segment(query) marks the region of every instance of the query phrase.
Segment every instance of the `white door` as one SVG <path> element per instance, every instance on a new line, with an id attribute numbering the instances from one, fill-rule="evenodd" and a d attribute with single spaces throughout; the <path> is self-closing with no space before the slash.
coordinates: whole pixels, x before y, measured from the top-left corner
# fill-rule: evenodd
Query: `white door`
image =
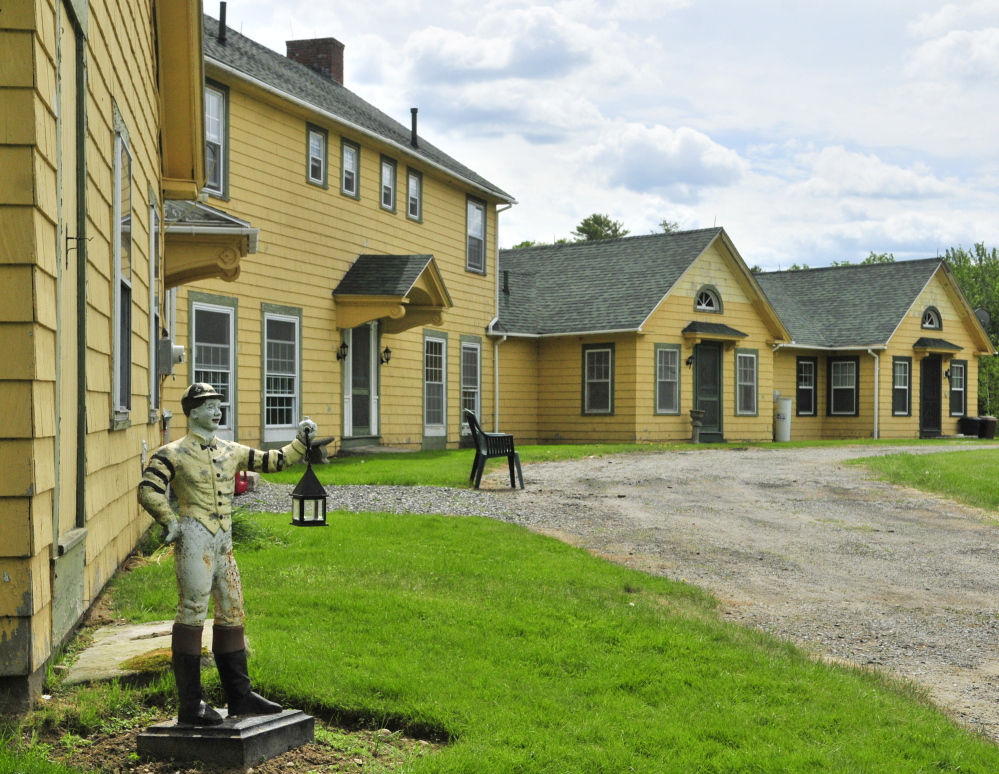
<path id="1" fill-rule="evenodd" d="M 343 362 L 344 406 L 344 437 L 369 437 L 378 435 L 378 368 L 380 363 L 378 350 L 377 323 L 373 322 L 342 332 L 343 340 L 348 345 L 348 353 Z"/>

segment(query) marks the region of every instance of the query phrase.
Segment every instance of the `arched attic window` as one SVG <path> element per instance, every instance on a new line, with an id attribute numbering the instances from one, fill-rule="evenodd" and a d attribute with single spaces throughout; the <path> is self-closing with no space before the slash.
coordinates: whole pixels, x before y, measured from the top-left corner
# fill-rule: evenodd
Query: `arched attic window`
<path id="1" fill-rule="evenodd" d="M 940 330 L 942 329 L 942 323 L 939 311 L 934 307 L 928 307 L 923 313 L 921 323 L 923 329 Z"/>
<path id="2" fill-rule="evenodd" d="M 721 297 L 717 289 L 714 286 L 706 285 L 700 288 L 695 296 L 695 311 L 701 312 L 720 313 L 723 311 Z"/>

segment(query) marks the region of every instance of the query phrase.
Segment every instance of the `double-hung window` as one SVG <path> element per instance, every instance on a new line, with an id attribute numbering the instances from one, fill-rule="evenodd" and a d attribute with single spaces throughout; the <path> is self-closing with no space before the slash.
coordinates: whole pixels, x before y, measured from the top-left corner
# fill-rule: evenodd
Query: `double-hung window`
<path id="1" fill-rule="evenodd" d="M 908 357 L 893 357 L 892 412 L 894 416 L 911 416 L 911 367 L 912 359 Z"/>
<path id="2" fill-rule="evenodd" d="M 827 360 L 828 368 L 829 394 L 828 409 L 829 415 L 838 415 L 859 416 L 858 385 L 859 358 L 851 357 L 832 357 Z"/>
<path id="3" fill-rule="evenodd" d="M 327 186 L 327 131 L 308 125 L 307 135 L 308 139 L 308 182 L 323 187 Z"/>
<path id="4" fill-rule="evenodd" d="M 224 437 L 228 437 L 233 428 L 232 416 L 234 377 L 234 339 L 235 307 L 203 303 L 199 301 L 192 304 L 193 320 L 192 332 L 194 381 L 208 383 L 223 396 L 220 407 L 222 415 L 219 427 Z"/>
<path id="5" fill-rule="evenodd" d="M 206 179 L 205 190 L 220 196 L 224 195 L 226 152 L 226 95 L 222 90 L 206 86 L 204 92 L 205 97 Z"/>
<path id="6" fill-rule="evenodd" d="M 585 345 L 583 349 L 583 414 L 613 414 L 614 344 L 603 344 L 601 345 Z"/>
<path id="7" fill-rule="evenodd" d="M 485 244 L 486 212 L 484 203 L 470 198 L 467 202 L 467 241 L 466 270 L 485 274 Z"/>
<path id="8" fill-rule="evenodd" d="M 124 419 L 131 410 L 132 322 L 132 160 L 126 137 L 117 131 L 114 140 L 114 187 L 113 198 L 114 220 L 114 241 L 113 246 L 115 315 L 113 372 L 113 402 L 116 419 Z"/>
<path id="9" fill-rule="evenodd" d="M 655 352 L 656 356 L 656 414 L 678 414 L 680 410 L 679 398 L 680 348 L 674 345 L 657 345 Z"/>
<path id="10" fill-rule="evenodd" d="M 481 419 L 480 394 L 481 345 L 474 342 L 462 342 L 461 347 L 461 385 L 462 433 L 466 435 L 469 431 L 465 416 L 465 411 L 471 411 L 477 419 Z"/>
<path id="11" fill-rule="evenodd" d="M 758 356 L 756 351 L 743 351 L 736 349 L 736 415 L 754 415 L 758 414 L 757 405 L 757 364 Z"/>
<path id="12" fill-rule="evenodd" d="M 359 190 L 360 146 L 343 139 L 341 150 L 341 193 L 356 198 L 360 197 Z"/>
<path id="13" fill-rule="evenodd" d="M 383 156 L 381 160 L 380 195 L 380 199 L 381 207 L 392 212 L 396 212 L 396 180 L 397 164 L 395 160 Z"/>
<path id="14" fill-rule="evenodd" d="M 950 366 L 950 412 L 951 416 L 964 416 L 966 413 L 966 383 L 967 365 L 966 361 L 952 360 Z"/>
<path id="15" fill-rule="evenodd" d="M 446 436 L 446 382 L 447 340 L 429 335 L 424 339 L 424 436 Z"/>
<path id="16" fill-rule="evenodd" d="M 816 412 L 816 383 L 817 359 L 813 357 L 797 357 L 796 413 L 800 416 L 814 416 Z"/>
<path id="17" fill-rule="evenodd" d="M 295 437 L 299 413 L 298 406 L 299 385 L 298 380 L 299 321 L 297 317 L 264 313 L 265 337 L 265 388 L 264 403 L 265 441 L 290 441 Z"/>
<path id="18" fill-rule="evenodd" d="M 417 171 L 413 170 L 409 170 L 407 176 L 407 217 L 413 220 L 422 221 L 422 175 Z"/>

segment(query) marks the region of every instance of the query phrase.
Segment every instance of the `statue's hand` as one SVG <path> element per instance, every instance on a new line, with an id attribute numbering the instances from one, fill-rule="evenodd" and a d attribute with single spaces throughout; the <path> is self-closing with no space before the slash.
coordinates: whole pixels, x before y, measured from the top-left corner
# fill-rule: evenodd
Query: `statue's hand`
<path id="1" fill-rule="evenodd" d="M 305 444 L 306 442 L 306 433 L 307 431 L 309 442 L 316 440 L 318 429 L 317 424 L 307 417 L 298 424 L 298 440 Z"/>
<path id="2" fill-rule="evenodd" d="M 164 528 L 164 533 L 163 542 L 168 545 L 176 542 L 180 536 L 180 524 L 179 520 L 175 519 L 166 524 Z"/>

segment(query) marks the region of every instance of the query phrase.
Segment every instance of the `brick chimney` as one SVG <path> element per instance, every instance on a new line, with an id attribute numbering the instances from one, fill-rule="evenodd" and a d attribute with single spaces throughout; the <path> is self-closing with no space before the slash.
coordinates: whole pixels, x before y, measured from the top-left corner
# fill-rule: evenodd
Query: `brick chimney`
<path id="1" fill-rule="evenodd" d="M 333 38 L 316 38 L 300 40 L 286 41 L 287 51 L 287 57 L 306 66 L 325 77 L 342 85 L 344 76 L 343 71 L 343 60 L 344 44 Z"/>

